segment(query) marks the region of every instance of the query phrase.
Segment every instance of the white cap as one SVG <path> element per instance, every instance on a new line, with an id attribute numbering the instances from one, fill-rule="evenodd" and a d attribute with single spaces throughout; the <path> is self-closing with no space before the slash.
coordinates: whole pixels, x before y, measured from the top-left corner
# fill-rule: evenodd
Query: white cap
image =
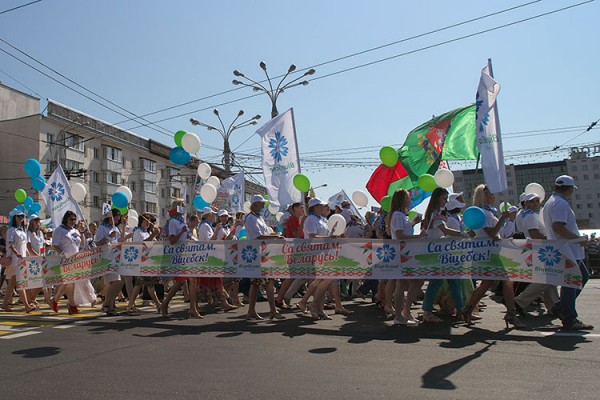
<path id="1" fill-rule="evenodd" d="M 536 198 L 540 198 L 540 196 L 534 193 L 528 193 L 523 196 L 523 202 L 528 201 L 530 201 Z"/>
<path id="2" fill-rule="evenodd" d="M 527 195 L 526 193 L 522 193 L 519 197 L 519 202 L 521 203 L 527 200 L 525 200 L 525 199 Z"/>
<path id="3" fill-rule="evenodd" d="M 30 222 L 31 220 L 40 219 L 40 217 L 36 214 L 31 214 L 29 217 Z"/>
<path id="4" fill-rule="evenodd" d="M 511 213 L 519 211 L 517 210 L 519 209 L 515 206 L 511 206 L 508 208 L 508 212 Z"/>
<path id="5" fill-rule="evenodd" d="M 573 180 L 575 179 L 570 176 L 566 175 L 561 175 L 563 176 L 560 176 L 556 179 L 555 184 L 557 186 L 573 186 L 576 190 L 578 186 L 575 186 L 575 181 Z"/>
<path id="6" fill-rule="evenodd" d="M 264 204 L 268 201 L 262 196 L 257 194 L 252 196 L 250 202 L 253 203 L 257 203 L 259 202 Z"/>
<path id="7" fill-rule="evenodd" d="M 229 214 L 227 210 L 223 209 L 222 209 L 218 211 L 217 216 L 220 217 L 226 215 L 224 216 L 229 216 Z"/>
<path id="8" fill-rule="evenodd" d="M 324 202 L 320 199 L 315 197 L 309 200 L 308 205 L 309 208 L 313 207 L 317 205 L 326 205 L 328 204 Z"/>
<path id="9" fill-rule="evenodd" d="M 459 197 L 463 196 L 463 192 L 458 192 L 460 193 L 453 193 L 449 194 L 448 199 L 450 200 L 454 200 L 458 198 Z"/>
<path id="10" fill-rule="evenodd" d="M 211 207 L 204 207 L 201 211 L 201 213 L 203 216 L 206 215 L 213 213 L 214 213 L 214 212 Z"/>
<path id="11" fill-rule="evenodd" d="M 459 209 L 464 207 L 467 205 L 464 203 L 460 202 L 454 198 L 448 201 L 445 206 L 445 209 L 449 211 L 459 208 Z"/>

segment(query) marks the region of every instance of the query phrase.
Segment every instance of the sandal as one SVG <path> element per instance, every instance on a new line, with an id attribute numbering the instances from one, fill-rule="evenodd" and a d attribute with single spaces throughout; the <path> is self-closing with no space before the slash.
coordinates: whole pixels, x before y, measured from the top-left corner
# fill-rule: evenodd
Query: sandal
<path id="1" fill-rule="evenodd" d="M 340 314 L 345 316 L 349 316 L 349 315 L 353 314 L 353 311 L 343 308 L 339 309 L 335 309 L 335 314 Z"/>
<path id="2" fill-rule="evenodd" d="M 425 312 L 422 316 L 422 318 L 423 322 L 428 323 L 440 323 L 444 321 L 431 312 Z"/>

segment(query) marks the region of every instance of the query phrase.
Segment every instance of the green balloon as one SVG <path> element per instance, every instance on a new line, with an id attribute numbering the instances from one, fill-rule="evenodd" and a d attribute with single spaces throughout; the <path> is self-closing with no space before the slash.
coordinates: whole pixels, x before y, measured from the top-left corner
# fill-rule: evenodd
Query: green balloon
<path id="1" fill-rule="evenodd" d="M 398 160 L 398 154 L 397 150 L 390 146 L 385 146 L 380 149 L 379 155 L 381 160 L 383 164 L 389 167 L 394 167 L 396 164 Z"/>
<path id="2" fill-rule="evenodd" d="M 180 147 L 182 147 L 182 139 L 188 132 L 184 130 L 180 130 L 175 133 L 174 140 L 176 145 Z"/>
<path id="3" fill-rule="evenodd" d="M 410 221 L 414 220 L 415 216 L 417 215 L 416 211 L 412 210 L 411 210 L 408 215 Z"/>
<path id="4" fill-rule="evenodd" d="M 15 198 L 19 203 L 23 203 L 27 197 L 26 191 L 23 189 L 17 189 L 15 192 Z"/>
<path id="5" fill-rule="evenodd" d="M 293 176 L 293 184 L 295 188 L 302 192 L 308 192 L 310 189 L 310 181 L 309 179 L 306 175 L 299 173 Z"/>
<path id="6" fill-rule="evenodd" d="M 120 208 L 117 207 L 113 204 L 111 207 L 111 209 L 116 209 L 120 211 L 121 215 L 124 215 L 128 213 L 128 207 Z"/>
<path id="7" fill-rule="evenodd" d="M 390 198 L 394 196 L 393 195 L 397 189 L 401 189 L 404 188 L 403 181 L 403 180 L 398 180 L 390 184 L 389 188 L 387 193 Z"/>
<path id="8" fill-rule="evenodd" d="M 418 184 L 421 189 L 426 192 L 432 192 L 438 187 L 433 176 L 429 174 L 424 174 L 420 176 L 418 180 Z"/>
<path id="9" fill-rule="evenodd" d="M 390 196 L 386 196 L 382 198 L 380 202 L 381 207 L 384 211 L 389 212 L 390 208 L 391 198 Z"/>

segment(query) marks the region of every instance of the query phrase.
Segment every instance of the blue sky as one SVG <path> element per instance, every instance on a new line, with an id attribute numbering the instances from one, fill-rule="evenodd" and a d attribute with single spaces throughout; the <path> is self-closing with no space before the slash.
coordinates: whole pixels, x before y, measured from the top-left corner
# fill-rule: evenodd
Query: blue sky
<path id="1" fill-rule="evenodd" d="M 221 136 L 189 124 L 190 116 L 210 124 L 218 123 L 211 110 L 220 103 L 234 102 L 218 107 L 226 124 L 243 108 L 247 115 L 261 114 L 265 123 L 270 113 L 270 103 L 265 95 L 237 101 L 254 93 L 250 89 L 238 90 L 200 101 L 196 100 L 233 89 L 234 68 L 257 80 L 264 79 L 258 62 L 265 61 L 271 76 L 283 75 L 291 63 L 302 69 L 523 4 L 529 1 L 376 1 L 306 1 L 302 2 L 264 1 L 102 1 L 46 0 L 0 15 L 0 38 L 88 89 L 140 116 L 188 102 L 193 103 L 145 117 L 161 128 L 150 129 L 86 99 L 0 52 L 0 81 L 43 99 L 49 98 L 140 134 L 173 146 L 172 135 L 181 128 L 198 133 L 204 145 L 197 156 L 212 162 L 220 162 Z M 326 76 L 346 69 L 434 45 L 581 2 L 545 0 L 512 11 L 318 67 L 311 83 L 283 93 L 278 102 L 279 111 L 294 107 L 302 169 L 314 185 L 329 184 L 316 193 L 325 198 L 344 188 L 348 194 L 364 187 L 378 160 L 378 149 L 385 145 L 400 145 L 410 130 L 437 114 L 473 102 L 481 69 L 491 57 L 495 76 L 502 88 L 498 101 L 506 155 L 564 144 L 599 118 L 597 72 L 600 5 L 595 1 L 569 10 L 342 73 Z M 234 132 L 230 141 L 240 164 L 257 166 L 260 142 L 251 127 Z M 566 152 L 538 154 L 507 158 L 507 164 L 564 159 Z M 596 142 L 597 130 L 593 130 L 564 145 Z M 5 0 L 0 3 L 0 12 L 24 3 L 28 0 Z M 1 41 L 0 48 L 26 59 Z M 562 132 L 552 128 L 576 127 Z"/>

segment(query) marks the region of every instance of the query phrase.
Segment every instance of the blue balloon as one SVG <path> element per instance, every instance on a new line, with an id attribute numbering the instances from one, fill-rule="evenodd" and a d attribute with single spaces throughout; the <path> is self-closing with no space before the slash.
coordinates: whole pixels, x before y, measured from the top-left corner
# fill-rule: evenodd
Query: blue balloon
<path id="1" fill-rule="evenodd" d="M 23 204 L 26 209 L 29 210 L 34 203 L 33 199 L 32 199 L 29 195 L 25 200 Z"/>
<path id="2" fill-rule="evenodd" d="M 31 185 L 34 189 L 38 191 L 42 191 L 44 190 L 46 185 L 46 181 L 44 177 L 40 176 L 39 176 L 31 179 Z"/>
<path id="3" fill-rule="evenodd" d="M 191 155 L 182 147 L 178 146 L 179 147 L 174 147 L 171 151 L 169 157 L 172 162 L 178 165 L 184 165 L 188 163 L 191 159 Z"/>
<path id="4" fill-rule="evenodd" d="M 120 192 L 115 192 L 112 196 L 112 202 L 115 207 L 119 208 L 123 208 L 127 207 L 128 203 L 128 201 L 127 197 L 124 193 Z"/>
<path id="5" fill-rule="evenodd" d="M 29 209 L 30 214 L 37 214 L 40 212 L 41 208 L 41 204 L 38 202 L 34 202 L 32 206 Z"/>
<path id="6" fill-rule="evenodd" d="M 34 159 L 29 159 L 25 162 L 24 167 L 24 169 L 27 175 L 33 178 L 40 176 L 41 170 L 41 166 L 38 160 Z"/>
<path id="7" fill-rule="evenodd" d="M 480 229 L 484 227 L 486 218 L 484 211 L 480 208 L 475 206 L 471 206 L 464 211 L 463 217 L 463 221 L 466 227 L 472 230 Z"/>
<path id="8" fill-rule="evenodd" d="M 205 201 L 200 195 L 197 195 L 193 200 L 193 205 L 196 209 L 200 210 L 204 208 L 209 206 L 210 204 Z"/>
<path id="9" fill-rule="evenodd" d="M 238 237 L 241 241 L 242 239 L 240 238 L 244 237 L 244 239 L 247 235 L 246 234 L 246 228 L 242 228 L 239 232 L 238 235 Z"/>

